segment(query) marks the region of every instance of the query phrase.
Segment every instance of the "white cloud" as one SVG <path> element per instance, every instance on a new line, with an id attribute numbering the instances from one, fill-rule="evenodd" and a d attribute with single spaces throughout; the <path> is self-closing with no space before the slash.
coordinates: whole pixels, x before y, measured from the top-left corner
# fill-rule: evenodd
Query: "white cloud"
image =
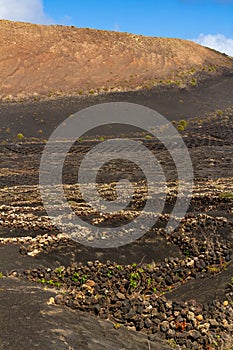
<path id="1" fill-rule="evenodd" d="M 21 21 L 34 23 L 45 24 L 49 24 L 53 21 L 45 14 L 43 6 L 43 0 L 0 0 L 0 19 L 6 19 L 16 21 Z"/>
<path id="2" fill-rule="evenodd" d="M 233 56 L 233 39 L 225 37 L 223 34 L 215 34 L 217 35 L 207 34 L 209 35 L 200 34 L 198 38 L 197 39 L 193 39 L 193 41 L 198 43 L 202 45 L 216 50 L 220 52 L 225 53 L 230 56 Z"/>

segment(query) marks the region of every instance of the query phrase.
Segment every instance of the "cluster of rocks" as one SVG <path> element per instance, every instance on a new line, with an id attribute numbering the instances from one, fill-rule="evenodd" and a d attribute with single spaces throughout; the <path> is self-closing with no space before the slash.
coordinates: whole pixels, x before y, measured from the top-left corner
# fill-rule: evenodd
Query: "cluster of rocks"
<path id="1" fill-rule="evenodd" d="M 204 304 L 199 304 L 194 300 L 180 302 L 169 300 L 169 291 L 184 283 L 188 279 L 194 277 L 199 270 L 203 275 L 203 267 L 198 260 L 189 258 L 180 261 L 176 258 L 170 258 L 163 262 L 138 265 L 134 264 L 125 266 L 108 261 L 104 264 L 98 261 L 90 261 L 85 265 L 74 263 L 67 267 L 61 266 L 55 269 L 43 268 L 23 271 L 20 276 L 47 286 L 57 287 L 58 291 L 53 303 L 62 304 L 72 308 L 93 313 L 104 319 L 110 319 L 115 327 L 126 326 L 130 329 L 146 332 L 151 341 L 159 336 L 186 349 L 211 349 L 218 346 L 233 336 L 233 287 L 229 280 L 229 289 L 224 300 L 217 300 Z"/>
<path id="2" fill-rule="evenodd" d="M 200 214 L 196 215 L 192 214 L 188 214 L 177 229 L 168 234 L 163 228 L 159 229 L 160 234 L 173 243 L 179 246 L 179 247 L 186 256 L 195 257 L 198 261 L 203 260 L 203 269 L 206 264 L 222 264 L 225 262 L 233 260 L 233 222 L 224 217 L 215 217 L 205 214 Z"/>
<path id="3" fill-rule="evenodd" d="M 164 228 L 156 229 L 152 230 L 148 235 L 159 235 L 168 241 L 178 246 L 185 256 L 192 258 L 189 264 L 192 267 L 196 266 L 203 272 L 214 270 L 215 265 L 218 272 L 229 262 L 233 260 L 233 223 L 223 217 L 214 217 L 204 214 L 194 215 L 188 214 L 177 229 L 171 233 L 167 233 Z M 38 235 L 34 238 L 28 237 L 24 238 L 27 245 L 21 247 L 21 253 L 26 254 L 35 255 L 43 251 L 48 251 L 59 246 L 64 245 L 75 246 L 76 243 L 66 236 L 62 234 L 54 235 L 45 234 L 43 235 Z M 170 216 L 166 215 L 160 215 L 161 222 L 166 222 Z M 21 239 L 20 243 L 24 243 L 24 239 Z M 217 269 L 218 264 L 220 269 Z"/>
<path id="4" fill-rule="evenodd" d="M 22 229 L 26 231 L 31 230 L 36 231 L 41 229 L 48 231 L 55 229 L 48 217 L 41 201 L 39 188 L 36 184 L 35 186 L 13 186 L 9 189 L 4 188 L 0 189 L 0 197 L 2 204 L 0 208 L 0 227 L 7 228 L 15 228 Z M 219 178 L 213 181 L 205 179 L 196 181 L 191 202 L 191 210 L 198 212 L 205 212 L 211 210 L 221 210 L 229 213 L 232 209 L 233 199 L 232 193 L 233 189 L 231 179 Z M 77 186 L 73 185 L 66 185 L 64 186 L 67 197 L 68 203 L 77 215 L 85 219 L 89 218 L 94 225 L 104 222 L 113 221 L 131 220 L 138 215 L 138 211 L 141 210 L 145 203 L 146 186 L 140 186 L 132 201 L 133 206 L 133 210 L 126 210 L 120 216 L 114 217 L 107 215 L 101 217 L 83 201 L 80 194 L 77 190 Z M 167 183 L 168 191 L 165 204 L 169 207 L 175 206 L 176 198 L 177 183 L 172 181 Z M 115 192 L 109 189 L 115 186 L 102 185 L 101 191 L 101 195 L 106 196 L 111 200 Z M 55 209 L 60 212 L 60 203 L 53 203 Z M 163 163 L 168 164 L 167 160 Z M 156 186 L 154 190 L 158 190 Z"/>
<path id="5" fill-rule="evenodd" d="M 205 304 L 198 303 L 193 299 L 182 303 L 169 298 L 170 292 L 175 290 L 191 280 L 210 277 L 215 275 L 226 269 L 233 259 L 232 232 L 232 223 L 225 218 L 219 217 L 212 217 L 205 214 L 193 215 L 189 214 L 175 231 L 168 235 L 162 227 L 155 232 L 178 246 L 183 253 L 182 257 L 168 258 L 162 261 L 149 264 L 118 265 L 109 261 L 102 263 L 98 261 L 89 261 L 86 265 L 75 263 L 68 266 L 61 266 L 55 269 L 47 268 L 41 268 L 19 272 L 13 272 L 14 276 L 22 277 L 57 289 L 57 293 L 53 303 L 65 305 L 72 308 L 93 313 L 103 318 L 112 320 L 114 327 L 126 326 L 130 329 L 146 332 L 151 341 L 158 336 L 166 339 L 172 344 L 188 349 L 209 349 L 219 348 L 228 342 L 233 335 L 233 285 L 230 279 L 223 299 L 219 299 Z M 29 237 L 18 239 L 17 243 L 23 243 L 20 249 L 21 254 L 36 255 L 43 251 L 49 251 L 54 248 L 64 246 L 73 247 L 78 244 L 63 235 L 52 235 L 47 234 L 33 238 Z"/>

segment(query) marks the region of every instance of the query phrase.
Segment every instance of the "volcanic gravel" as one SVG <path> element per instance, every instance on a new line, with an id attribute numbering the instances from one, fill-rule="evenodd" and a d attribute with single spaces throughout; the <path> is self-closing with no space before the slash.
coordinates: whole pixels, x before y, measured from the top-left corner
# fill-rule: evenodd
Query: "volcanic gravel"
<path id="1" fill-rule="evenodd" d="M 151 343 L 159 337 L 167 340 L 170 345 L 178 349 L 233 349 L 233 228 L 232 129 L 232 109 L 223 115 L 219 112 L 205 121 L 199 119 L 190 121 L 186 131 L 181 133 L 190 151 L 195 173 L 195 186 L 188 211 L 178 228 L 168 234 L 165 227 L 177 197 L 177 184 L 172 162 L 166 151 L 157 145 L 155 140 L 142 140 L 160 158 L 168 179 L 168 190 L 164 212 L 160 214 L 157 224 L 144 236 L 136 242 L 138 246 L 145 247 L 155 244 L 161 244 L 176 248 L 174 255 L 152 259 L 147 250 L 140 260 L 132 261 L 132 256 L 127 258 L 127 249 L 135 249 L 130 246 L 126 248 L 126 257 L 123 264 L 115 251 L 114 259 L 110 259 L 106 252 L 101 251 L 101 258 L 97 259 L 99 251 L 93 249 L 91 258 L 78 242 L 59 232 L 47 216 L 41 200 L 38 185 L 38 168 L 43 144 L 6 144 L 2 146 L 1 186 L 0 193 L 1 209 L 0 213 L 1 245 L 16 244 L 22 256 L 40 257 L 61 255 L 65 252 L 70 256 L 70 260 L 64 259 L 64 263 L 51 266 L 9 271 L 8 277 L 17 277 L 38 283 L 42 286 L 56 288 L 57 295 L 49 301 L 54 305 L 65 305 L 70 308 L 90 313 L 111 321 L 114 328 L 124 327 L 146 333 Z M 129 208 L 117 215 L 108 214 L 100 215 L 89 207 L 82 199 L 73 180 L 75 171 L 72 167 L 75 156 L 80 163 L 83 154 L 98 141 L 88 140 L 74 146 L 67 157 L 64 189 L 69 203 L 74 212 L 97 227 L 109 223 L 117 225 L 133 219 L 143 207 L 147 189 L 141 177 L 139 187 Z M 114 198 L 114 182 L 108 182 L 103 171 L 100 187 L 102 194 L 110 199 Z M 212 288 L 209 299 L 204 302 L 198 301 L 198 283 L 203 286 L 203 281 Z M 195 282 L 196 286 L 191 298 L 184 300 L 177 297 L 181 289 Z M 226 279 L 221 285 L 221 292 L 216 295 L 213 286 L 214 281 L 219 281 L 226 275 Z M 77 250 L 85 253 L 87 258 L 85 262 L 78 262 Z M 118 172 L 117 163 L 113 171 Z"/>

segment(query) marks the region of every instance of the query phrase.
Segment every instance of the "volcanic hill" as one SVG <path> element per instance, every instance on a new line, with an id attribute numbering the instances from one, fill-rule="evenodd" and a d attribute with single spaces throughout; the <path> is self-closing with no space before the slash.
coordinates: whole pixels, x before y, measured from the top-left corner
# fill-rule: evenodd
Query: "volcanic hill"
<path id="1" fill-rule="evenodd" d="M 68 27 L 57 25 L 48 26 L 0 20 L 0 98 L 6 99 L 21 98 L 32 96 L 82 95 L 113 91 L 120 91 L 148 89 L 158 85 L 196 86 L 198 82 L 212 76 L 220 75 L 224 72 L 233 71 L 233 59 L 216 51 L 201 46 L 193 42 L 179 39 L 160 38 L 84 28 Z"/>

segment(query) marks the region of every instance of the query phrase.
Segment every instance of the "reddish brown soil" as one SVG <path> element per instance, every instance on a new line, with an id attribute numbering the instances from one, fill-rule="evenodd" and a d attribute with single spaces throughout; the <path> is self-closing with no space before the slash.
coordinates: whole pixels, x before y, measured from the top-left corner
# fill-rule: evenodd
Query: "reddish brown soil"
<path id="1" fill-rule="evenodd" d="M 82 94 L 88 92 L 92 94 L 96 91 L 132 90 L 144 87 L 149 88 L 158 84 L 169 84 L 173 82 L 179 86 L 186 84 L 196 85 L 199 79 L 218 74 L 225 70 L 233 70 L 233 59 L 224 55 L 187 40 L 146 37 L 124 33 L 113 32 L 81 28 L 57 26 L 46 26 L 0 20 L 0 98 L 25 97 L 33 95 Z"/>

